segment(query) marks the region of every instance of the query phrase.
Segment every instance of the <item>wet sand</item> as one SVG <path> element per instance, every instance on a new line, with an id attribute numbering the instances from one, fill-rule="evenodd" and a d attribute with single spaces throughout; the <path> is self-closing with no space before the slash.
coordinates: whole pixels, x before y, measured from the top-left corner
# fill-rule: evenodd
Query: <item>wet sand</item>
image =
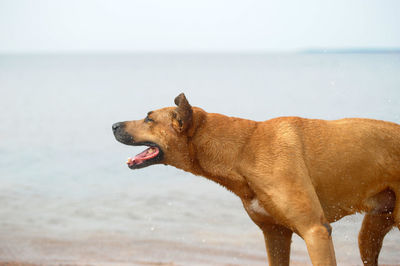
<path id="1" fill-rule="evenodd" d="M 2 238 L 0 245 L 0 265 L 14 266 L 59 265 L 83 266 L 102 265 L 108 266 L 127 265 L 238 265 L 266 265 L 266 254 L 239 251 L 226 249 L 222 246 L 217 248 L 215 245 L 205 245 L 201 246 L 191 244 L 168 241 L 156 240 L 135 240 L 127 238 L 107 237 L 96 236 L 85 240 L 58 240 L 46 238 L 34 238 L 30 239 L 24 238 L 17 239 L 12 237 L 8 239 Z M 292 265 L 306 265 L 294 261 Z"/>
<path id="2" fill-rule="evenodd" d="M 246 250 L 237 250 L 227 249 L 222 246 L 217 246 L 214 244 L 204 245 L 181 243 L 172 241 L 143 239 L 141 240 L 118 236 L 104 236 L 98 235 L 84 240 L 74 239 L 66 240 L 35 237 L 31 238 L 23 237 L 2 236 L 2 240 L 0 244 L 0 266 L 103 266 L 126 266 L 131 265 L 146 266 L 213 265 L 227 265 L 231 266 L 248 265 L 256 266 L 267 265 L 267 254 L 258 251 L 253 252 Z M 299 266 L 310 265 L 309 262 L 292 260 L 290 265 Z M 354 264 L 353 262 L 345 263 L 342 262 L 337 265 L 362 265 L 360 260 L 360 263 Z M 400 264 L 379 264 L 389 266 L 400 265 Z M 292 256 L 298 254 L 294 254 L 292 249 Z"/>
<path id="3" fill-rule="evenodd" d="M 202 246 L 191 244 L 170 241 L 154 240 L 136 240 L 122 237 L 106 237 L 96 236 L 89 239 L 83 240 L 59 240 L 47 238 L 18 238 L 10 237 L 7 239 L 3 237 L 0 246 L 0 265 L 5 266 L 104 266 L 150 265 L 166 265 L 170 266 L 187 265 L 227 265 L 231 266 L 246 265 L 258 266 L 267 265 L 266 259 L 266 255 L 258 252 L 254 252 L 226 249 L 222 246 L 218 247 L 212 244 Z M 299 266 L 311 264 L 308 262 L 292 261 L 290 265 Z M 359 264 L 349 263 L 339 263 L 339 265 L 361 265 L 361 261 Z M 389 266 L 400 264 L 379 264 Z"/>

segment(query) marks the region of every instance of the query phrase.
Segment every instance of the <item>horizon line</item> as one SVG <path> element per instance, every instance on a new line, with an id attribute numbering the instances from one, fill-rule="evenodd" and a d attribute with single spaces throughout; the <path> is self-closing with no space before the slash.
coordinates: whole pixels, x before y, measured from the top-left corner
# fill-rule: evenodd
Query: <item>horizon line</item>
<path id="1" fill-rule="evenodd" d="M 172 54 L 225 54 L 276 54 L 357 54 L 400 53 L 400 47 L 374 48 L 368 48 L 357 47 L 353 48 L 311 48 L 287 50 L 252 50 L 101 50 L 97 51 L 93 50 L 60 50 L 46 51 L 42 50 L 32 51 L 0 51 L 0 55 L 72 55 L 117 55 L 130 54 L 134 55 L 145 54 L 165 54 L 163 55 Z"/>

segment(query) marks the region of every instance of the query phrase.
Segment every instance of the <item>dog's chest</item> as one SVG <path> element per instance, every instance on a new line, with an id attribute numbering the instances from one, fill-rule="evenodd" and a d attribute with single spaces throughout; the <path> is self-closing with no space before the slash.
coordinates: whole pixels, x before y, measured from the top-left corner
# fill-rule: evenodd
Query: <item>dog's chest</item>
<path id="1" fill-rule="evenodd" d="M 257 198 L 253 198 L 248 204 L 245 204 L 245 207 L 248 212 L 264 216 L 270 216 L 270 215 L 260 204 Z"/>

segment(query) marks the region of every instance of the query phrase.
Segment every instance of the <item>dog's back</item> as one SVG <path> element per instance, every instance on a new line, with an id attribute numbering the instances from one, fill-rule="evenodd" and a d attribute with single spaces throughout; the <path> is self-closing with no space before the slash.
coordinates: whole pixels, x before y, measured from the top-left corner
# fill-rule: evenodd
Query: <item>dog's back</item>
<path id="1" fill-rule="evenodd" d="M 271 129 L 271 123 L 275 131 L 276 141 L 271 145 L 292 145 L 298 149 L 304 162 L 328 220 L 335 221 L 346 215 L 356 212 L 364 211 L 368 212 L 378 207 L 372 197 L 388 189 L 396 194 L 396 198 L 400 200 L 400 126 L 394 123 L 377 120 L 356 118 L 336 120 L 331 121 L 293 117 L 282 117 L 264 122 L 267 131 Z M 399 200 L 394 214 L 400 223 Z"/>

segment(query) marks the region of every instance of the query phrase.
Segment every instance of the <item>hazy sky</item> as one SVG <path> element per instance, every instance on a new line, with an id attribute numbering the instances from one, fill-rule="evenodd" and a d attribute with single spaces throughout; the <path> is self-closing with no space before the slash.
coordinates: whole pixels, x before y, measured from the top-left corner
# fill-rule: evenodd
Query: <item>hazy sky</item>
<path id="1" fill-rule="evenodd" d="M 345 48 L 360 47 L 367 48 L 400 47 L 400 0 L 334 0 L 310 0 L 294 1 L 278 0 L 274 1 L 264 0 L 197 0 L 67 0 L 63 1 L 53 0 L 0 0 L 0 52 L 58 52 L 63 51 L 84 52 L 164 51 L 286 51 L 313 48 Z"/>

